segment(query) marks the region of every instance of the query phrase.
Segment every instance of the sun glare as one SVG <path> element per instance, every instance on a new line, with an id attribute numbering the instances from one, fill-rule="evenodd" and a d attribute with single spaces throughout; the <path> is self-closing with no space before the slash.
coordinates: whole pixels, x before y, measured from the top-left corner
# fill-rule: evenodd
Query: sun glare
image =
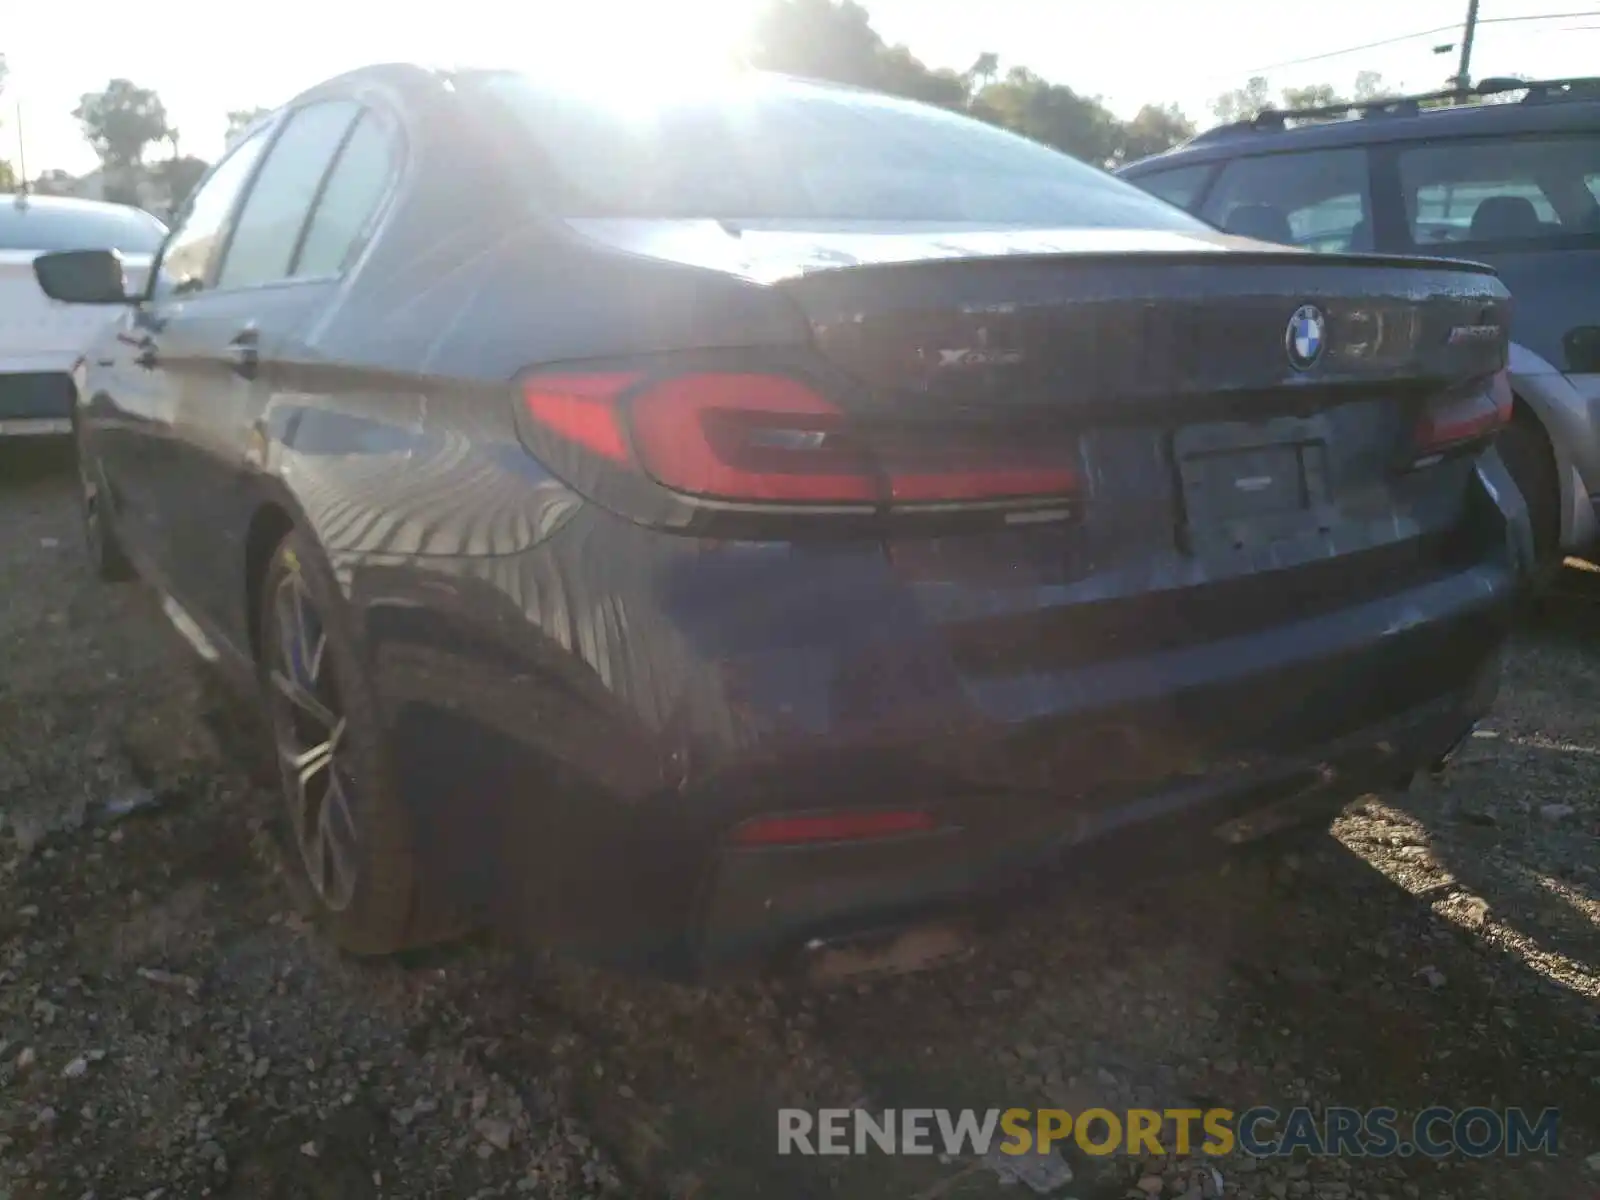
<path id="1" fill-rule="evenodd" d="M 661 99 L 689 95 L 718 83 L 737 70 L 747 28 L 748 8 L 735 0 L 690 0 L 682 4 L 660 5 L 621 2 L 596 5 L 597 11 L 571 14 L 541 26 L 537 54 L 524 63 L 514 63 L 547 78 L 560 78 L 594 92 L 596 98 L 622 109 L 647 109 Z"/>

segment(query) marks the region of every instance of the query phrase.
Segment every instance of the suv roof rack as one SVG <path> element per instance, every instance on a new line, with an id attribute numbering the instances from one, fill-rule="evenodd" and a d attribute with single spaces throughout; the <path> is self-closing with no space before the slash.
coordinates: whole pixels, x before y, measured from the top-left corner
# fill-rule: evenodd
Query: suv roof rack
<path id="1" fill-rule="evenodd" d="M 1367 119 L 1395 116 L 1415 116 L 1428 109 L 1451 108 L 1475 99 L 1517 91 L 1526 91 L 1520 102 L 1525 104 L 1574 99 L 1600 99 L 1600 76 L 1539 80 L 1524 80 L 1512 77 L 1490 77 L 1469 88 L 1455 88 L 1409 96 L 1387 97 L 1365 101 L 1344 101 L 1324 106 L 1289 109 L 1268 108 L 1252 118 L 1227 124 L 1202 133 L 1191 140 L 1190 144 L 1215 141 L 1253 132 L 1276 132 L 1286 130 L 1288 121 L 1345 119 L 1355 115 Z"/>

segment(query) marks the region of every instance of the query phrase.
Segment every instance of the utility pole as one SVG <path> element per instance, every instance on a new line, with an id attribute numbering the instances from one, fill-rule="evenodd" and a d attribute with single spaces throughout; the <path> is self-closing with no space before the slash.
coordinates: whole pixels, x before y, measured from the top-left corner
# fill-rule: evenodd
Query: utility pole
<path id="1" fill-rule="evenodd" d="M 24 203 L 24 198 L 29 194 L 29 186 L 25 158 L 25 142 L 22 117 L 22 106 L 19 98 L 16 105 L 16 120 L 18 140 L 18 165 L 19 177 L 17 191 L 17 203 L 19 207 Z"/>
<path id="2" fill-rule="evenodd" d="M 1465 28 L 1462 40 L 1458 71 L 1453 82 L 1455 88 L 1460 91 L 1465 91 L 1470 85 L 1470 61 L 1479 9 L 1479 0 L 1469 0 Z"/>

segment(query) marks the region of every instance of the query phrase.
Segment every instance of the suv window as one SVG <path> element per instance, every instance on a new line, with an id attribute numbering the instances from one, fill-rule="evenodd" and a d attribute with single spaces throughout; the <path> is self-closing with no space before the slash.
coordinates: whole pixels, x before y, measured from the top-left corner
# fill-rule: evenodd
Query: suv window
<path id="1" fill-rule="evenodd" d="M 17 204 L 11 196 L 0 195 L 0 250 L 61 251 L 87 249 L 112 249 L 131 254 L 154 254 L 166 233 L 166 227 L 156 218 L 143 210 L 124 205 L 32 200 Z"/>
<path id="2" fill-rule="evenodd" d="M 1174 168 L 1142 174 L 1130 181 L 1160 198 L 1185 209 L 1191 209 L 1199 191 L 1213 170 L 1214 164 L 1207 163 Z"/>
<path id="3" fill-rule="evenodd" d="M 372 113 L 365 113 L 349 136 L 323 188 L 292 271 L 295 277 L 326 277 L 341 274 L 363 242 L 367 227 L 387 190 L 396 161 L 392 141 Z"/>
<path id="4" fill-rule="evenodd" d="M 272 146 L 237 219 L 217 281 L 218 288 L 242 288 L 288 279 L 300 236 L 324 178 L 360 110 L 354 102 L 337 100 L 313 104 L 294 112 Z"/>
<path id="5" fill-rule="evenodd" d="M 152 283 L 152 291 L 157 294 L 173 291 L 193 291 L 204 287 L 209 266 L 225 234 L 227 221 L 265 145 L 264 129 L 240 143 L 218 164 L 192 196 L 167 243 Z"/>
<path id="6" fill-rule="evenodd" d="M 1575 235 L 1600 234 L 1600 199 L 1595 188 L 1600 176 L 1600 135 L 1533 139 L 1524 137 L 1450 141 L 1410 145 L 1398 151 L 1399 176 L 1413 242 L 1421 248 L 1472 243 L 1536 243 Z"/>
<path id="7" fill-rule="evenodd" d="M 1366 251 L 1372 248 L 1369 184 L 1366 151 L 1358 148 L 1283 153 L 1235 159 L 1227 164 L 1208 195 L 1200 215 L 1225 231 L 1322 252 Z"/>

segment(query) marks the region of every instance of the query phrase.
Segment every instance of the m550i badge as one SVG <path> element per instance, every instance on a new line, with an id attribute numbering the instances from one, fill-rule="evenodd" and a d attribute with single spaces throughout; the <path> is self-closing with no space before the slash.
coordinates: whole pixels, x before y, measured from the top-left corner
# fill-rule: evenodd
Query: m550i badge
<path id="1" fill-rule="evenodd" d="M 1448 335 L 1448 344 L 1452 345 L 1495 340 L 1502 334 L 1502 326 L 1495 324 L 1476 324 L 1453 327 Z"/>

